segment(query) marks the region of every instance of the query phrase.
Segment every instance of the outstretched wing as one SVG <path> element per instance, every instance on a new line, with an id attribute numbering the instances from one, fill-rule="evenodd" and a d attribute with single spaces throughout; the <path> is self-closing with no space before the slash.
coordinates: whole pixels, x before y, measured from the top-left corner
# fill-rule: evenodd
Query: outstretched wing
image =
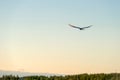
<path id="1" fill-rule="evenodd" d="M 67 24 L 70 26 L 74 28 L 81 28 L 70 24 Z"/>
<path id="2" fill-rule="evenodd" d="M 91 26 L 83 27 L 84 28 L 89 28 L 93 25 L 89 25 Z"/>

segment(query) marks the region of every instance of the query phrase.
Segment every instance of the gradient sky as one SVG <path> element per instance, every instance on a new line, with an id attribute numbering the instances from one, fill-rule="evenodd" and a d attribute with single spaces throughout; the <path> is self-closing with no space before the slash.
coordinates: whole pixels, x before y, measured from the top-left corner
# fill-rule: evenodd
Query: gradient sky
<path id="1" fill-rule="evenodd" d="M 116 72 L 120 72 L 120 0 L 0 0 L 0 70 L 6 70 L 34 72 L 40 72 L 67 74 L 87 73 Z M 68 26 L 69 23 L 75 25 L 80 26 L 84 26 L 93 25 L 93 27 L 82 31 L 72 28 Z"/>

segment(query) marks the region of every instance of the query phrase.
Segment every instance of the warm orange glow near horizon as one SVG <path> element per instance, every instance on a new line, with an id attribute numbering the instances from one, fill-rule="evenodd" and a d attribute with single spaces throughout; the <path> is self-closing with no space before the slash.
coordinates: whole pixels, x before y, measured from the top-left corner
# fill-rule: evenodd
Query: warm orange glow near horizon
<path id="1" fill-rule="evenodd" d="M 0 3 L 0 70 L 8 70 L 17 71 L 30 72 L 51 73 L 66 74 L 89 73 L 103 73 L 120 72 L 120 23 L 120 19 L 119 15 L 120 11 L 120 4 L 119 6 L 120 1 L 108 1 L 103 0 L 97 1 L 84 0 L 86 1 L 80 0 L 71 1 L 63 0 L 56 1 L 54 0 L 50 1 L 34 0 L 36 1 L 30 0 L 17 0 L 11 1 L 1 0 Z M 68 24 L 72 24 L 81 27 L 85 27 L 90 25 L 94 25 L 93 26 L 84 30 L 80 30 L 75 28 L 70 27 Z"/>

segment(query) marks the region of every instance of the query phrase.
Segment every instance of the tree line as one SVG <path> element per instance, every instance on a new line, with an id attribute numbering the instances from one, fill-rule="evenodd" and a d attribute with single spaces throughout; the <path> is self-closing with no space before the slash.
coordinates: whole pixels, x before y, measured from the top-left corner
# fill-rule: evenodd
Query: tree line
<path id="1" fill-rule="evenodd" d="M 22 77 L 11 75 L 5 75 L 1 77 L 0 76 L 0 80 L 120 80 L 120 73 L 114 73 L 106 74 L 102 73 L 98 74 L 88 74 L 84 73 L 86 74 L 71 75 L 57 76 L 26 76 Z"/>

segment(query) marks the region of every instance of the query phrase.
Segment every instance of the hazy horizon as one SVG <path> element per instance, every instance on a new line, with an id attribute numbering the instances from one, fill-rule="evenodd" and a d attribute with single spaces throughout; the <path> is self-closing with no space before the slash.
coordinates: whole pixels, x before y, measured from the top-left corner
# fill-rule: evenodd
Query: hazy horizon
<path id="1" fill-rule="evenodd" d="M 51 73 L 66 74 L 89 73 L 99 73 L 120 72 L 120 21 L 120 15 L 119 17 L 120 11 L 120 1 L 118 0 L 115 1 L 111 0 L 102 0 L 98 1 L 94 0 L 76 0 L 72 1 L 58 0 L 60 1 L 50 0 L 51 1 L 46 0 L 42 1 L 42 0 L 5 0 L 0 2 L 0 70 L 6 70 L 19 71 L 32 72 Z M 71 24 L 82 27 L 90 25 L 94 25 L 90 28 L 82 31 L 72 28 L 67 24 Z"/>

